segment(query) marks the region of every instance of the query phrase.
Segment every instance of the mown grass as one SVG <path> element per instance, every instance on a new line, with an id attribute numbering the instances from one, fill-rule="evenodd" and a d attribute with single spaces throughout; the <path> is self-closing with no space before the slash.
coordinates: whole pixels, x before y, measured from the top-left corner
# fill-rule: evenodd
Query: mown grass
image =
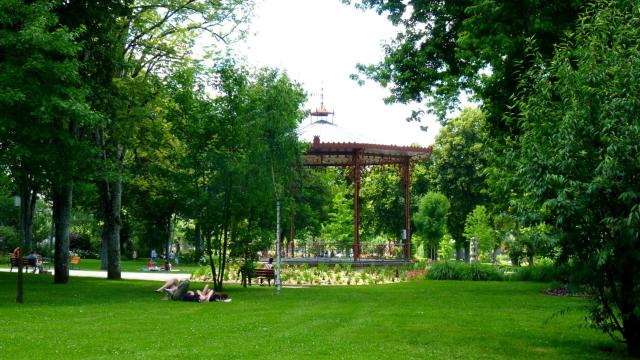
<path id="1" fill-rule="evenodd" d="M 121 261 L 121 271 L 126 272 L 142 272 L 147 271 L 146 269 L 147 259 L 139 259 L 137 260 L 125 260 Z M 79 266 L 74 266 L 75 269 L 83 270 L 100 271 L 101 260 L 97 259 L 81 259 Z M 184 273 L 191 273 L 200 267 L 198 265 L 186 263 L 182 263 L 177 265 L 173 265 L 173 271 Z M 163 265 L 162 260 L 158 260 L 157 266 L 162 267 Z"/>
<path id="2" fill-rule="evenodd" d="M 231 303 L 196 303 L 161 301 L 161 295 L 152 291 L 161 283 L 140 281 L 109 281 L 100 279 L 74 278 L 66 285 L 53 285 L 51 277 L 27 274 L 25 284 L 25 305 L 15 304 L 15 274 L 0 273 L 0 357 L 39 359 L 63 358 L 92 359 L 120 357 L 124 358 L 249 359 L 255 358 L 288 359 L 594 359 L 622 358 L 623 349 L 604 334 L 584 327 L 585 299 L 547 296 L 539 292 L 544 284 L 520 282 L 423 281 L 384 285 L 348 287 L 323 287 L 284 289 L 277 297 L 273 288 L 229 286 L 226 290 L 233 299 Z"/>

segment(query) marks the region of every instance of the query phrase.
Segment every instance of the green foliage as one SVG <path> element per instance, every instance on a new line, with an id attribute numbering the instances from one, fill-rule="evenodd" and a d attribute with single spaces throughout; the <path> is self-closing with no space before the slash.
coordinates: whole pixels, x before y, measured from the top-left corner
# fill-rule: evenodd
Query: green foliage
<path id="1" fill-rule="evenodd" d="M 466 217 L 464 235 L 468 242 L 473 238 L 477 239 L 480 252 L 485 255 L 495 249 L 497 245 L 495 239 L 494 229 L 489 224 L 489 216 L 484 206 L 479 205 L 474 208 L 474 210 Z"/>
<path id="2" fill-rule="evenodd" d="M 489 1 L 479 0 L 416 1 L 388 0 L 363 0 L 358 2 L 363 7 L 376 9 L 380 14 L 385 13 L 391 22 L 398 25 L 398 33 L 394 39 L 383 46 L 385 53 L 384 60 L 374 65 L 358 65 L 359 72 L 384 86 L 389 86 L 391 93 L 387 101 L 403 103 L 426 101 L 428 112 L 435 112 L 442 119 L 457 103 L 461 92 L 470 91 L 480 99 L 494 129 L 499 134 L 518 133 L 518 124 L 504 119 L 503 115 L 512 103 L 510 98 L 516 91 L 519 75 L 531 66 L 526 49 L 527 39 L 534 38 L 540 42 L 541 57 L 549 58 L 553 55 L 554 45 L 560 42 L 566 31 L 574 25 L 586 1 Z M 413 113 L 413 118 L 418 118 L 424 111 L 420 110 Z"/>
<path id="3" fill-rule="evenodd" d="M 510 279 L 520 281 L 528 281 L 543 282 L 547 283 L 552 282 L 566 283 L 570 279 L 571 273 L 571 268 L 567 265 L 543 264 L 539 264 L 534 266 L 523 266 L 516 269 L 515 273 L 511 275 Z"/>
<path id="4" fill-rule="evenodd" d="M 451 260 L 454 254 L 454 248 L 455 242 L 451 239 L 450 235 L 446 234 L 441 240 L 439 244 L 439 258 L 442 260 L 446 261 Z"/>
<path id="5" fill-rule="evenodd" d="M 451 206 L 447 219 L 448 229 L 456 244 L 457 248 L 468 248 L 468 243 L 463 239 L 464 224 L 468 214 L 478 205 L 485 201 L 486 188 L 484 171 L 487 166 L 485 150 L 486 132 L 484 127 L 485 116 L 479 109 L 464 109 L 460 116 L 448 122 L 442 129 L 435 142 L 432 159 L 431 176 L 437 191 L 445 195 L 449 201 Z"/>
<path id="6" fill-rule="evenodd" d="M 2 239 L 2 243 L 0 245 L 0 251 L 6 252 L 11 251 L 19 245 L 19 235 L 15 227 L 8 226 L 4 225 L 0 225 L 0 238 Z"/>
<path id="7" fill-rule="evenodd" d="M 335 243 L 340 247 L 347 250 L 353 246 L 353 195 L 348 186 L 339 176 L 332 186 L 333 194 L 333 200 L 328 215 L 328 222 L 322 228 L 322 236 L 329 242 Z"/>
<path id="8" fill-rule="evenodd" d="M 380 235 L 387 239 L 399 239 L 400 230 L 405 227 L 404 220 L 404 192 L 400 173 L 397 168 L 391 167 L 375 166 L 367 170 L 361 181 L 361 227 L 373 237 Z"/>
<path id="9" fill-rule="evenodd" d="M 497 267 L 486 264 L 445 261 L 441 261 L 433 264 L 427 275 L 427 279 L 438 280 L 461 280 L 484 281 L 500 281 L 504 280 L 504 276 Z"/>
<path id="10" fill-rule="evenodd" d="M 637 177 L 640 167 L 637 155 L 640 151 L 640 106 L 637 95 L 640 91 L 640 21 L 637 2 L 599 1 L 582 18 L 576 30 L 559 46 L 553 59 L 545 63 L 537 56 L 536 66 L 524 80 L 518 105 L 523 116 L 515 118 L 525 130 L 518 143 L 519 148 L 511 154 L 518 181 L 523 185 L 523 196 L 517 204 L 522 211 L 536 214 L 560 233 L 559 244 L 561 260 L 575 259 L 575 263 L 592 273 L 587 283 L 596 291 L 592 323 L 610 333 L 622 334 L 631 354 L 640 355 L 640 256 L 640 184 Z"/>
<path id="11" fill-rule="evenodd" d="M 447 198 L 443 194 L 434 192 L 429 192 L 421 197 L 418 203 L 418 211 L 414 215 L 414 222 L 416 226 L 416 233 L 422 236 L 424 239 L 423 245 L 425 256 L 436 260 L 436 256 L 438 249 L 439 242 L 447 232 L 447 216 L 450 208 L 450 204 Z"/>

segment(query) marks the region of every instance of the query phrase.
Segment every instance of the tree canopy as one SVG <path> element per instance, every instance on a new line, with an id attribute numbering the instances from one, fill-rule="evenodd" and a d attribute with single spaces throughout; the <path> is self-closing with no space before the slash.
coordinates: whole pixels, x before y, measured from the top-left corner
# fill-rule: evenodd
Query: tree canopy
<path id="1" fill-rule="evenodd" d="M 524 130 L 514 154 L 512 166 L 516 171 L 516 179 L 523 184 L 523 195 L 518 199 L 526 211 L 535 212 L 558 231 L 561 259 L 571 262 L 588 273 L 588 282 L 597 293 L 592 312 L 593 324 L 611 333 L 616 332 L 623 336 L 632 354 L 640 355 L 640 296 L 638 292 L 640 268 L 640 205 L 639 159 L 640 129 L 640 104 L 637 95 L 640 90 L 640 9 L 635 2 L 598 2 L 584 14 L 575 32 L 568 35 L 566 41 L 559 45 L 551 61 L 544 63 L 539 55 L 536 64 L 523 80 L 523 94 L 517 102 L 522 115 L 513 120 L 519 122 Z M 533 41 L 530 48 L 535 49 L 537 44 Z"/>
<path id="2" fill-rule="evenodd" d="M 373 9 L 380 14 L 386 14 L 391 22 L 399 27 L 395 38 L 383 47 L 385 54 L 384 59 L 377 64 L 369 65 L 359 64 L 358 69 L 362 75 L 390 88 L 391 95 L 387 98 L 388 102 L 409 103 L 413 101 L 425 102 L 426 107 L 417 111 L 414 117 L 425 111 L 433 112 L 443 119 L 457 104 L 461 93 L 469 92 L 481 102 L 491 124 L 498 133 L 508 133 L 517 132 L 517 124 L 506 121 L 502 115 L 511 105 L 510 98 L 516 91 L 519 76 L 531 66 L 526 49 L 527 39 L 536 38 L 540 45 L 540 57 L 551 58 L 555 44 L 560 42 L 565 32 L 574 25 L 586 1 L 542 1 L 536 0 L 516 1 L 504 0 L 494 1 L 472 0 L 457 1 L 401 0 L 363 0 L 354 2 L 360 7 Z"/>

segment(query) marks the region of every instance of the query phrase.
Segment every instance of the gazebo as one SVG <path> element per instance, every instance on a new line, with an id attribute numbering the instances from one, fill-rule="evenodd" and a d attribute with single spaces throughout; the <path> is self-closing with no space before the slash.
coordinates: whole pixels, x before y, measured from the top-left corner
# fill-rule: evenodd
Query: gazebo
<path id="1" fill-rule="evenodd" d="M 410 259 L 410 242 L 411 238 L 410 223 L 410 179 L 412 162 L 426 159 L 430 156 L 432 151 L 430 147 L 384 145 L 367 143 L 337 142 L 322 143 L 319 136 L 314 136 L 313 141 L 304 158 L 304 166 L 330 166 L 351 167 L 353 171 L 354 197 L 354 233 L 353 256 L 355 262 L 360 258 L 360 221 L 359 196 L 360 190 L 361 170 L 363 166 L 388 165 L 398 165 L 401 170 L 405 200 L 405 211 L 404 254 L 405 260 Z"/>

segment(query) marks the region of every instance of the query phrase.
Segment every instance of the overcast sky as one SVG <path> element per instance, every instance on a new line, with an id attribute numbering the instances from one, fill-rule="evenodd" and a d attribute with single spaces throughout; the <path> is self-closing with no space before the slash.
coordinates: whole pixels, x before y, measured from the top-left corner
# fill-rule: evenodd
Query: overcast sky
<path id="1" fill-rule="evenodd" d="M 368 81 L 365 86 L 360 86 L 348 76 L 355 72 L 356 63 L 375 63 L 382 59 L 381 43 L 395 36 L 395 30 L 386 18 L 373 12 L 364 12 L 343 4 L 338 0 L 258 0 L 250 34 L 246 40 L 234 46 L 236 53 L 245 56 L 248 63 L 257 67 L 264 66 L 276 67 L 287 71 L 290 77 L 300 83 L 309 94 L 308 109 L 320 107 L 320 90 L 324 86 L 324 103 L 326 108 L 335 111 L 334 121 L 340 129 L 357 137 L 354 141 L 370 141 L 385 144 L 408 145 L 415 143 L 425 146 L 431 144 L 440 127 L 435 120 L 423 121 L 429 128 L 428 132 L 421 131 L 418 123 L 408 123 L 404 120 L 409 116 L 411 108 L 403 105 L 384 105 L 383 100 L 389 92 L 376 83 Z M 307 119 L 301 127 L 308 124 Z M 327 142 L 331 139 L 320 139 Z"/>

